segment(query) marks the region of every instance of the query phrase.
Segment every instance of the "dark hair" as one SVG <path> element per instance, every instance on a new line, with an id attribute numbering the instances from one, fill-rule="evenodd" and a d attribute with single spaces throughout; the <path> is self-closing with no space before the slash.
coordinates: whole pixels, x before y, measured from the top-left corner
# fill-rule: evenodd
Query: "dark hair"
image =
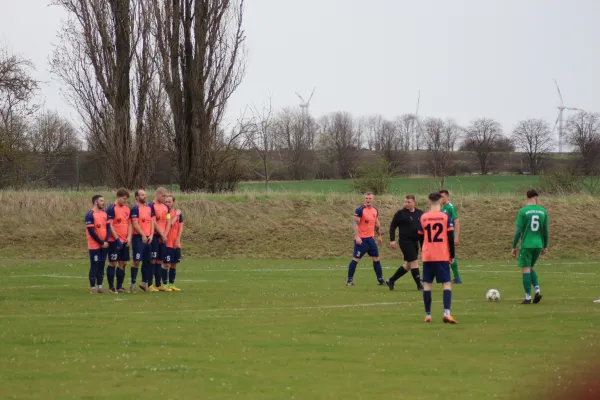
<path id="1" fill-rule="evenodd" d="M 415 201 L 415 196 L 413 195 L 407 195 L 406 194 L 405 199 L 409 199 Z"/>
<path id="2" fill-rule="evenodd" d="M 134 197 L 137 199 L 138 198 L 140 193 L 139 192 L 144 189 L 139 189 L 134 192 Z"/>
<path id="3" fill-rule="evenodd" d="M 529 199 L 537 197 L 539 197 L 539 195 L 537 191 L 533 189 L 527 191 L 527 198 Z"/>
<path id="4" fill-rule="evenodd" d="M 441 198 L 441 194 L 438 192 L 434 192 L 429 194 L 428 199 L 432 202 L 438 202 Z"/>
<path id="5" fill-rule="evenodd" d="M 119 188 L 116 194 L 116 197 L 120 198 L 121 197 L 125 197 L 129 198 L 130 196 L 130 194 L 128 190 L 124 188 Z"/>
<path id="6" fill-rule="evenodd" d="M 449 191 L 445 189 L 443 189 L 438 192 L 441 194 L 445 194 L 449 196 Z"/>
<path id="7" fill-rule="evenodd" d="M 366 196 L 372 196 L 375 194 L 373 192 L 369 191 L 370 192 L 366 192 L 365 195 Z"/>
<path id="8" fill-rule="evenodd" d="M 98 199 L 103 198 L 103 196 L 98 194 L 97 194 L 92 197 L 92 204 L 95 204 Z"/>
<path id="9" fill-rule="evenodd" d="M 170 198 L 168 197 L 172 198 L 173 202 L 177 201 L 176 200 L 175 196 L 171 194 L 170 194 L 166 196 L 166 198 Z"/>

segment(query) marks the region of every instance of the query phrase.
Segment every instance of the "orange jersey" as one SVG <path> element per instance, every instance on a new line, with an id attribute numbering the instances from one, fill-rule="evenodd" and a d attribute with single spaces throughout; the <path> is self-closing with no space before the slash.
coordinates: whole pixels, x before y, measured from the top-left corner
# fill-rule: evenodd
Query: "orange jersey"
<path id="1" fill-rule="evenodd" d="M 151 202 L 147 205 L 152 208 L 158 227 L 162 230 L 163 234 L 166 230 L 168 222 L 167 217 L 169 213 L 168 207 L 162 203 Z"/>
<path id="2" fill-rule="evenodd" d="M 166 246 L 169 248 L 176 248 L 175 244 L 180 231 L 183 224 L 183 216 L 181 213 L 178 217 L 176 214 L 176 210 L 174 210 L 169 213 L 170 217 L 169 220 L 172 224 L 168 233 Z"/>
<path id="3" fill-rule="evenodd" d="M 420 219 L 419 235 L 423 235 L 424 237 L 422 248 L 422 262 L 445 262 L 450 261 L 451 257 L 447 233 L 454 230 L 454 224 L 451 218 L 447 213 L 440 211 L 430 211 L 423 214 Z"/>
<path id="4" fill-rule="evenodd" d="M 154 219 L 154 214 L 152 208 L 146 205 L 135 205 L 131 210 L 130 217 L 131 221 L 137 221 L 145 236 L 149 236 L 151 232 Z M 134 228 L 134 235 L 139 235 L 139 234 Z"/>
<path id="5" fill-rule="evenodd" d="M 113 204 L 108 207 L 106 211 L 108 216 L 108 220 L 111 224 L 111 228 L 117 235 L 121 241 L 126 241 L 129 232 L 130 216 L 130 210 L 128 206 L 124 206 Z M 112 234 L 109 239 L 110 242 L 114 242 L 115 240 Z"/>
<path id="6" fill-rule="evenodd" d="M 359 206 L 355 211 L 354 217 L 358 222 L 358 231 L 360 238 L 373 238 L 375 235 L 375 227 L 378 217 L 378 210 L 374 207 Z"/>
<path id="7" fill-rule="evenodd" d="M 95 240 L 87 229 L 88 228 L 93 228 L 95 232 L 98 237 L 102 242 L 106 240 L 108 220 L 107 213 L 103 211 L 98 211 L 90 210 L 85 217 L 86 229 L 86 233 L 88 245 L 88 250 L 96 250 L 101 249 L 102 245 Z"/>

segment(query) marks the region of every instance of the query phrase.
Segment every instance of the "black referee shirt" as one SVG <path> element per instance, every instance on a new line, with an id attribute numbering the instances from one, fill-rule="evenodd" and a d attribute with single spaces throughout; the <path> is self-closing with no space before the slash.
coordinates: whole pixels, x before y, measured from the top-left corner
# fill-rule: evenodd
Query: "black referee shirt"
<path id="1" fill-rule="evenodd" d="M 416 208 L 413 212 L 409 211 L 406 207 L 397 211 L 391 223 L 389 232 L 390 236 L 390 242 L 395 241 L 395 237 L 396 229 L 399 229 L 399 241 L 415 241 L 419 240 L 418 231 L 420 221 L 423 211 Z"/>

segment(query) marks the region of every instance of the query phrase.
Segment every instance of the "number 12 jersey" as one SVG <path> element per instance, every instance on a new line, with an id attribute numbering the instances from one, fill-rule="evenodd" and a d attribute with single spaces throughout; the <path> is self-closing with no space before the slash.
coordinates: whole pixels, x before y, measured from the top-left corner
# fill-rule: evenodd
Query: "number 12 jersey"
<path id="1" fill-rule="evenodd" d="M 420 219 L 419 235 L 423 235 L 422 254 L 422 262 L 449 262 L 451 258 L 448 233 L 454 230 L 454 224 L 451 217 L 445 212 L 439 211 L 430 211 L 423 214 Z"/>

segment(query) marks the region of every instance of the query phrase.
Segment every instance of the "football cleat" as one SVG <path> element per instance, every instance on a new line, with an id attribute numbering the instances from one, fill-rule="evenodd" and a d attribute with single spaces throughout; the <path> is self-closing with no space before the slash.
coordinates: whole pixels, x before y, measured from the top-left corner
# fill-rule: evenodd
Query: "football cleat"
<path id="1" fill-rule="evenodd" d="M 542 295 L 540 293 L 536 293 L 534 297 L 533 302 L 534 304 L 538 304 L 541 300 L 542 299 Z"/>
<path id="2" fill-rule="evenodd" d="M 141 289 L 145 292 L 149 292 L 150 291 L 147 283 L 143 282 L 138 285 L 140 289 Z"/>
<path id="3" fill-rule="evenodd" d="M 97 288 L 93 287 L 94 288 L 90 288 L 90 292 L 88 293 L 93 294 L 97 294 L 98 292 Z"/>
<path id="4" fill-rule="evenodd" d="M 354 282 L 352 281 L 347 281 L 346 284 L 347 288 L 349 286 L 355 286 Z"/>
<path id="5" fill-rule="evenodd" d="M 433 322 L 432 321 L 432 319 L 430 315 L 427 315 L 424 320 L 424 322 L 429 323 Z"/>
<path id="6" fill-rule="evenodd" d="M 172 284 L 170 286 L 169 284 L 171 291 L 175 292 L 179 292 L 182 290 L 176 287 Z"/>
<path id="7" fill-rule="evenodd" d="M 129 293 L 135 293 L 136 291 L 136 284 L 131 284 L 129 289 Z"/>
<path id="8" fill-rule="evenodd" d="M 152 293 L 159 292 L 159 288 L 158 290 L 154 285 L 151 285 L 148 289 L 148 291 Z"/>
<path id="9" fill-rule="evenodd" d="M 424 287 L 421 285 L 420 284 L 417 288 L 417 290 L 421 292 L 424 291 Z"/>
<path id="10" fill-rule="evenodd" d="M 392 291 L 394 290 L 395 282 L 390 280 L 386 280 L 385 283 L 391 292 Z"/>
<path id="11" fill-rule="evenodd" d="M 113 294 L 117 294 L 119 292 L 114 288 L 110 288 L 109 291 L 109 293 Z"/>
<path id="12" fill-rule="evenodd" d="M 171 290 L 168 288 L 164 286 L 166 285 L 162 285 L 157 287 L 156 286 L 156 290 L 160 292 L 168 292 Z"/>
<path id="13" fill-rule="evenodd" d="M 451 282 L 454 284 L 462 284 L 462 280 L 460 279 L 455 279 Z"/>
<path id="14" fill-rule="evenodd" d="M 458 323 L 453 317 L 448 315 L 444 315 L 443 320 L 444 323 L 454 324 L 458 324 Z"/>
<path id="15" fill-rule="evenodd" d="M 524 299 L 524 300 L 518 303 L 519 304 L 532 304 L 532 303 L 531 299 Z"/>
<path id="16" fill-rule="evenodd" d="M 102 294 L 107 292 L 102 288 L 98 288 L 97 291 L 97 293 Z"/>
<path id="17" fill-rule="evenodd" d="M 120 293 L 124 293 L 128 292 L 123 288 L 120 288 L 116 290 L 118 291 L 116 292 Z"/>
<path id="18" fill-rule="evenodd" d="M 386 284 L 384 280 L 382 279 L 380 280 L 378 280 L 378 285 L 382 286 Z"/>

